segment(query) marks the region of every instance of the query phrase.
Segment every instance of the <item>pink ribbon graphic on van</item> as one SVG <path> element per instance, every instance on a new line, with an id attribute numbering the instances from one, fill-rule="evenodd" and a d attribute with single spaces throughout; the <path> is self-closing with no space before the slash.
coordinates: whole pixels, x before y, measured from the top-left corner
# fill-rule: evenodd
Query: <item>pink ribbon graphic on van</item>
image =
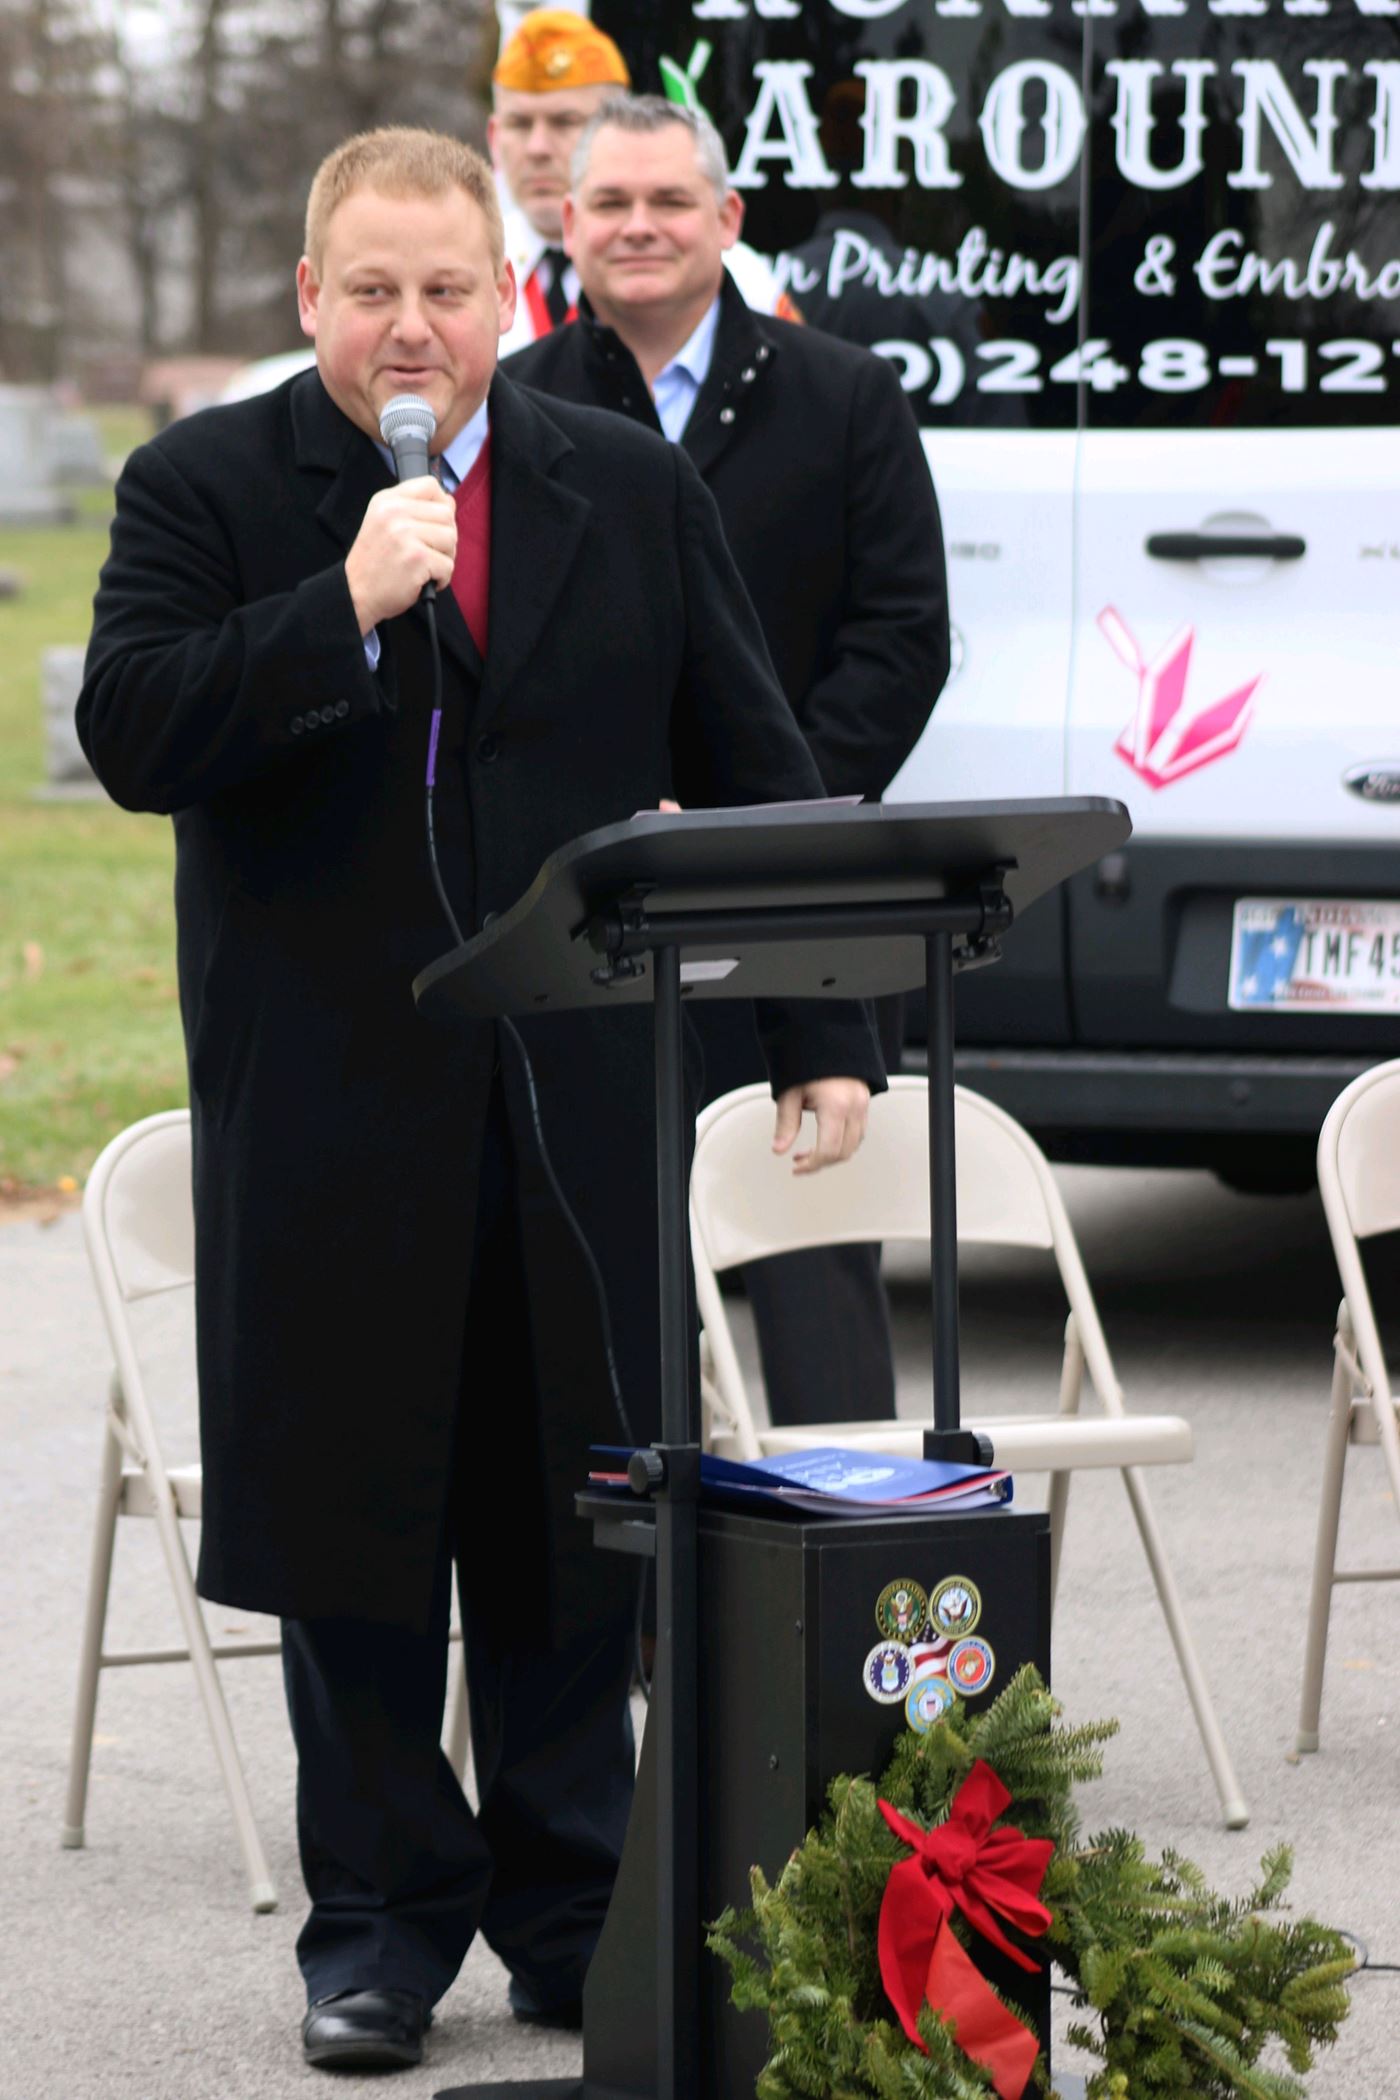
<path id="1" fill-rule="evenodd" d="M 1186 689 L 1195 635 L 1194 627 L 1180 629 L 1149 663 L 1122 617 L 1111 605 L 1099 613 L 1097 623 L 1116 655 L 1138 680 L 1137 710 L 1113 748 L 1155 791 L 1229 754 L 1240 744 L 1251 718 L 1253 697 L 1262 679 L 1262 673 L 1218 701 L 1202 706 L 1187 703 Z"/>

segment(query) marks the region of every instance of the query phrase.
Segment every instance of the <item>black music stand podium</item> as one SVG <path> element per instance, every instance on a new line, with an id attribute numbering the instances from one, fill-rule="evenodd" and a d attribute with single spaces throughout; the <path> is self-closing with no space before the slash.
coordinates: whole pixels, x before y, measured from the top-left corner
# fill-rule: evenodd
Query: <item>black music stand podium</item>
<path id="1" fill-rule="evenodd" d="M 862 1720 L 822 1711 L 824 1670 L 875 1637 L 864 1592 L 932 1536 L 984 1589 L 1002 1581 L 1007 1629 L 996 1649 L 1006 1673 L 1026 1659 L 1049 1665 L 1048 1528 L 1040 1513 L 797 1521 L 700 1510 L 698 1417 L 690 1388 L 683 998 L 858 999 L 925 986 L 928 1002 L 934 1405 L 927 1455 L 985 1461 L 986 1447 L 960 1428 L 952 986 L 956 969 L 993 959 L 1015 912 L 1123 842 L 1131 828 L 1123 805 L 1099 797 L 991 804 L 778 807 L 644 816 L 589 833 L 553 855 L 518 904 L 415 980 L 419 1003 L 475 1019 L 652 1002 L 655 1037 L 662 1435 L 629 1469 L 639 1500 L 580 1495 L 599 1544 L 656 1558 L 658 1636 L 655 1675 L 637 1794 L 613 1905 L 585 1987 L 584 2078 L 461 2086 L 439 2100 L 741 2100 L 766 2055 L 761 2020 L 729 2013 L 726 1975 L 702 1950 L 702 1918 L 745 1896 L 747 1864 L 776 1868 L 812 1821 L 835 1771 L 879 1767 L 903 1711 L 866 1701 Z M 740 1613 L 757 1629 L 737 1655 L 719 1626 L 701 1641 L 701 1570 L 726 1626 Z M 747 1767 L 762 1767 L 772 1787 L 736 1780 L 724 1763 L 739 1736 Z M 717 1833 L 709 1872 L 702 1870 L 701 1821 Z M 773 1668 L 754 1672 L 754 1642 L 772 1643 Z"/>

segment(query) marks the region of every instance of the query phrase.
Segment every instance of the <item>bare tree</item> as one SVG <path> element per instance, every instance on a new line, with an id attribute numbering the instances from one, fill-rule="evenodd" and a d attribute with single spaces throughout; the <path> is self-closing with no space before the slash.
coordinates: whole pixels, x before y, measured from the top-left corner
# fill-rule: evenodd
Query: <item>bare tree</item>
<path id="1" fill-rule="evenodd" d="M 347 135 L 386 123 L 427 124 L 480 142 L 485 122 L 480 52 L 494 14 L 489 0 L 172 0 L 160 45 L 132 43 L 118 11 L 115 31 L 97 19 L 98 0 L 0 0 L 0 366 L 8 373 L 54 377 L 77 352 L 115 351 L 259 354 L 296 341 L 291 287 L 309 181 L 324 153 Z"/>
<path id="2" fill-rule="evenodd" d="M 92 24 L 82 0 L 0 0 L 0 366 L 13 377 L 53 379 L 60 369 L 70 302 L 67 266 L 70 210 L 85 200 L 94 165 L 93 138 L 99 128 L 104 63 L 110 54 L 110 43 Z"/>
<path id="3" fill-rule="evenodd" d="M 467 75 L 481 38 L 482 5 L 450 0 L 267 0 L 234 8 L 228 0 L 202 0 L 189 152 L 195 294 L 190 347 L 206 351 L 235 350 L 249 354 L 284 347 L 293 339 L 292 268 L 301 247 L 305 197 L 316 166 L 327 151 L 349 134 L 391 122 L 427 124 L 481 139 L 485 111 L 468 94 Z"/>

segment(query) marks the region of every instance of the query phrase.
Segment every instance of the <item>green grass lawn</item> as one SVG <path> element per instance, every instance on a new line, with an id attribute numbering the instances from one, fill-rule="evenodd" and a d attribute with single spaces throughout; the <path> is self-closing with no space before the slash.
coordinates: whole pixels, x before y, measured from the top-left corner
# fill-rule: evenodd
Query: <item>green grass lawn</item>
<path id="1" fill-rule="evenodd" d="M 46 646 L 86 642 L 97 574 L 106 550 L 110 492 L 84 491 L 78 523 L 42 530 L 0 531 L 0 568 L 17 570 L 25 581 L 21 596 L 0 602 L 0 1191 L 82 1179 L 107 1138 L 138 1116 L 185 1102 L 186 1084 L 175 988 L 171 832 L 167 819 L 131 815 L 102 802 L 52 803 L 35 799 L 44 778 L 39 659 Z M 119 453 L 145 433 L 140 412 L 117 409 L 100 418 L 108 452 Z"/>

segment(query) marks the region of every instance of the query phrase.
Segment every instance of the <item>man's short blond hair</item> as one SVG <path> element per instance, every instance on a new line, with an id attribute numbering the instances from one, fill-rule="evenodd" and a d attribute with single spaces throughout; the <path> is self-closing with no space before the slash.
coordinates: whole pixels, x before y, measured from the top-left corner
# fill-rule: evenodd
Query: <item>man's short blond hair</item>
<path id="1" fill-rule="evenodd" d="M 389 197 L 435 197 L 459 187 L 475 202 L 485 219 L 493 266 L 498 276 L 505 260 L 503 223 L 493 175 L 488 162 L 468 145 L 442 133 L 406 127 L 386 127 L 352 136 L 332 151 L 317 169 L 308 198 L 305 231 L 305 253 L 317 275 L 322 270 L 328 225 L 336 209 L 353 193 L 367 188 Z"/>

